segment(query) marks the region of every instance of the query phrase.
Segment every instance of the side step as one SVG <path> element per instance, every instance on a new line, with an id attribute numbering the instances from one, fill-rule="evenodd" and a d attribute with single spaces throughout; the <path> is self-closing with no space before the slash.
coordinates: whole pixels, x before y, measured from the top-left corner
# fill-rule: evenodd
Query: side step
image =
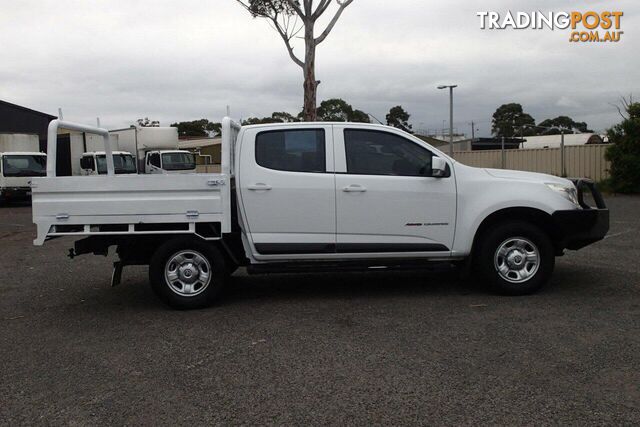
<path id="1" fill-rule="evenodd" d="M 436 260 L 414 259 L 406 260 L 372 259 L 370 260 L 321 261 L 280 262 L 260 264 L 255 264 L 247 266 L 247 273 L 253 274 L 290 273 L 313 272 L 354 271 L 376 271 L 399 270 L 427 270 L 437 272 L 443 272 L 452 270 L 462 260 Z"/>

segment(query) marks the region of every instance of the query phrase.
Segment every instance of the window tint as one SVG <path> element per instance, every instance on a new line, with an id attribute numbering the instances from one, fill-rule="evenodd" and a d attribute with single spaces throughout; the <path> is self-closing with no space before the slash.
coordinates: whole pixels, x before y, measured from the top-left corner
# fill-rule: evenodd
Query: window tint
<path id="1" fill-rule="evenodd" d="M 196 168 L 194 155 L 190 153 L 178 152 L 173 152 L 171 153 L 163 153 L 162 156 L 163 169 L 168 171 L 171 170 L 191 170 Z"/>
<path id="2" fill-rule="evenodd" d="M 155 166 L 159 168 L 161 167 L 160 161 L 160 157 L 159 153 L 152 153 L 149 160 L 151 165 Z"/>
<path id="3" fill-rule="evenodd" d="M 347 173 L 351 174 L 368 175 L 422 176 L 432 176 L 432 153 L 428 150 L 411 141 L 396 135 L 384 132 L 363 130 L 344 130 L 347 166 Z"/>
<path id="4" fill-rule="evenodd" d="M 93 170 L 95 170 L 93 157 L 87 156 L 83 156 L 81 159 L 80 164 L 82 169 Z"/>
<path id="5" fill-rule="evenodd" d="M 113 156 L 115 174 L 129 174 L 137 172 L 135 163 L 135 159 L 131 155 L 115 154 Z M 97 166 L 98 174 L 107 174 L 107 168 L 106 155 L 97 155 Z"/>
<path id="6" fill-rule="evenodd" d="M 46 157 L 42 155 L 15 155 L 6 155 L 2 158 L 3 162 L 3 173 L 5 177 L 37 176 L 46 176 Z"/>
<path id="7" fill-rule="evenodd" d="M 322 173 L 326 172 L 325 139 L 324 130 L 287 130 L 285 131 L 271 131 L 258 134 L 256 141 L 256 162 L 261 166 L 272 169 L 284 171 L 299 172 Z"/>

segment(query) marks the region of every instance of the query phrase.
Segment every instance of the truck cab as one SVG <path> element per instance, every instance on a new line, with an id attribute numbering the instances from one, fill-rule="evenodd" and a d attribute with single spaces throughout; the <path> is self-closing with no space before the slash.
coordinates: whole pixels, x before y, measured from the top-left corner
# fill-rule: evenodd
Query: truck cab
<path id="1" fill-rule="evenodd" d="M 83 154 L 80 160 L 80 164 L 82 175 L 105 175 L 107 171 L 106 153 L 104 151 L 100 152 L 93 152 L 83 153 Z M 120 151 L 115 151 L 112 153 L 113 157 L 115 170 L 115 174 L 136 174 L 137 172 L 135 156 L 128 152 Z"/>
<path id="2" fill-rule="evenodd" d="M 148 265 L 151 287 L 160 298 L 175 308 L 196 308 L 212 304 L 235 269 L 243 265 L 250 274 L 287 271 L 422 267 L 436 263 L 459 266 L 475 272 L 473 277 L 500 294 L 525 295 L 539 290 L 551 279 L 556 257 L 604 239 L 609 227 L 609 211 L 593 182 L 587 179 L 569 179 L 529 172 L 477 168 L 464 165 L 413 135 L 392 127 L 358 123 L 307 123 L 267 124 L 241 127 L 226 117 L 222 123 L 222 162 L 220 174 L 144 175 L 116 176 L 111 164 L 104 176 L 55 178 L 55 155 L 48 157 L 47 177 L 34 179 L 33 218 L 38 230 L 35 245 L 43 245 L 48 239 L 67 236 L 83 239 L 75 241 L 72 256 L 90 253 L 106 255 L 114 245 L 118 256 L 111 282 L 118 285 L 124 265 Z M 85 129 L 89 127 L 53 120 L 49 129 L 49 151 L 55 154 L 55 137 L 59 125 Z M 162 152 L 150 152 L 157 168 L 163 168 Z M 106 147 L 109 143 L 106 130 L 94 129 L 104 134 Z"/>
<path id="3" fill-rule="evenodd" d="M 37 152 L 6 152 L 0 154 L 0 201 L 7 201 L 25 199 L 31 197 L 31 181 L 33 177 L 41 177 L 46 175 L 46 154 Z"/>
<path id="4" fill-rule="evenodd" d="M 150 174 L 173 174 L 196 173 L 196 164 L 194 155 L 191 152 L 183 150 L 155 150 L 146 152 L 144 161 L 145 169 L 145 173 Z"/>

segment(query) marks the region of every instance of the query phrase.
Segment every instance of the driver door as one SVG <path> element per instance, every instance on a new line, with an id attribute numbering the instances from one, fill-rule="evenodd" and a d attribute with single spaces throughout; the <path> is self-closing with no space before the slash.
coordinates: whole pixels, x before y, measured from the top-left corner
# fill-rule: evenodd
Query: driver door
<path id="1" fill-rule="evenodd" d="M 432 176 L 431 164 L 434 154 L 426 143 L 411 139 L 399 131 L 359 128 L 355 125 L 334 126 L 336 162 L 337 251 L 341 253 L 366 254 L 377 256 L 441 256 L 449 254 L 453 243 L 456 214 L 456 195 L 455 178 L 449 173 L 447 177 L 437 178 Z"/>

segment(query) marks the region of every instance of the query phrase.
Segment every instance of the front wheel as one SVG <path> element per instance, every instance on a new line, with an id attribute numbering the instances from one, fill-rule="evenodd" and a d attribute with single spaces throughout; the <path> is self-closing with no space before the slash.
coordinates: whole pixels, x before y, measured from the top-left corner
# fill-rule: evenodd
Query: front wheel
<path id="1" fill-rule="evenodd" d="M 224 259 L 217 248 L 206 242 L 193 238 L 178 238 L 169 241 L 160 246 L 151 259 L 149 270 L 150 281 L 153 291 L 166 303 L 172 307 L 180 309 L 192 309 L 206 307 L 213 303 L 224 285 L 226 277 L 226 269 Z"/>
<path id="2" fill-rule="evenodd" d="M 476 268 L 484 280 L 491 288 L 500 293 L 510 295 L 524 295 L 533 293 L 540 289 L 550 280 L 555 264 L 555 254 L 553 245 L 548 235 L 537 226 L 525 222 L 513 221 L 494 227 L 482 236 L 476 256 Z"/>

